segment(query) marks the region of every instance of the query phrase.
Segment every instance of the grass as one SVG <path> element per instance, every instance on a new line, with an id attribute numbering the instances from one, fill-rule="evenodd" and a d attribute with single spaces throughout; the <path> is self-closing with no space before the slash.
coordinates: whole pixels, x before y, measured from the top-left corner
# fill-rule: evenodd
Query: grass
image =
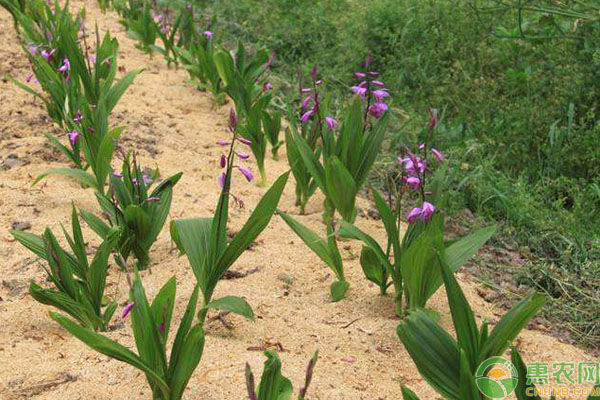
<path id="1" fill-rule="evenodd" d="M 287 96 L 295 90 L 294 82 L 297 69 L 307 70 L 315 63 L 328 79 L 343 88 L 352 82 L 352 72 L 360 66 L 367 52 L 372 50 L 375 63 L 395 97 L 396 129 L 391 135 L 387 152 L 379 161 L 375 178 L 385 176 L 387 168 L 394 168 L 393 156 L 404 143 L 414 143 L 426 121 L 428 107 L 438 108 L 442 116 L 436 146 L 447 154 L 451 167 L 450 214 L 468 208 L 485 221 L 500 223 L 502 235 L 496 241 L 518 250 L 528 258 L 527 266 L 515 275 L 518 282 L 548 293 L 555 301 L 546 310 L 546 316 L 556 322 L 567 323 L 580 345 L 599 346 L 600 336 L 597 310 L 600 302 L 600 162 L 600 129 L 597 122 L 600 93 L 600 25 L 596 11 L 581 1 L 556 11 L 557 3 L 541 0 L 527 3 L 546 11 L 537 12 L 498 7 L 496 1 L 478 2 L 481 7 L 496 7 L 492 13 L 487 9 L 476 9 L 470 1 L 438 0 L 375 0 L 367 3 L 350 0 L 240 0 L 233 2 L 202 0 L 207 13 L 218 17 L 220 34 L 232 44 L 240 40 L 257 48 L 264 47 L 277 54 L 277 86 Z"/>

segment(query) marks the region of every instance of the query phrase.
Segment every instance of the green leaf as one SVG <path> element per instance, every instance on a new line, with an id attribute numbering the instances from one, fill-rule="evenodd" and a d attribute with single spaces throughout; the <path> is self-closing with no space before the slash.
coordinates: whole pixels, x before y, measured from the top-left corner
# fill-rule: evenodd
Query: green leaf
<path id="1" fill-rule="evenodd" d="M 222 298 L 213 300 L 208 304 L 207 303 L 206 308 L 210 308 L 227 311 L 243 316 L 251 321 L 255 321 L 255 317 L 252 309 L 245 299 L 235 296 L 227 296 Z"/>
<path id="2" fill-rule="evenodd" d="M 273 184 L 269 190 L 264 194 L 251 215 L 240 231 L 235 235 L 217 262 L 216 272 L 211 275 L 211 281 L 213 288 L 221 277 L 227 270 L 267 226 L 278 204 L 288 179 L 290 172 L 288 171 L 280 176 Z"/>
<path id="3" fill-rule="evenodd" d="M 103 354 L 129 364 L 139 369 L 145 373 L 149 380 L 159 387 L 165 398 L 169 398 L 169 388 L 167 384 L 160 375 L 159 375 L 137 355 L 121 345 L 107 338 L 88 329 L 80 327 L 68 319 L 56 313 L 51 312 L 50 316 L 74 336 L 95 350 Z"/>
<path id="4" fill-rule="evenodd" d="M 401 389 L 402 397 L 403 395 L 403 400 L 420 400 L 418 396 L 404 385 L 402 385 Z"/>
<path id="5" fill-rule="evenodd" d="M 533 393 L 533 389 L 535 389 L 535 385 L 531 384 L 527 384 L 527 370 L 526 366 L 521 357 L 515 346 L 511 346 L 511 359 L 512 363 L 516 368 L 518 375 L 518 380 L 517 385 L 515 391 L 515 395 L 518 400 L 542 400 L 539 396 L 535 395 L 527 394 L 529 388 L 530 393 Z"/>
<path id="6" fill-rule="evenodd" d="M 397 334 L 414 362 L 422 377 L 439 393 L 443 396 L 450 399 L 460 399 L 460 391 L 459 384 L 460 378 L 458 368 L 460 361 L 460 353 L 456 342 L 445 330 L 435 323 L 422 311 L 414 311 L 403 321 L 398 325 Z"/>
<path id="7" fill-rule="evenodd" d="M 439 257 L 443 280 L 446 288 L 446 292 L 459 346 L 463 351 L 469 362 L 470 369 L 474 371 L 477 367 L 480 361 L 478 357 L 480 338 L 473 312 L 451 270 L 441 257 Z"/>
<path id="8" fill-rule="evenodd" d="M 309 248 L 335 272 L 335 262 L 333 256 L 330 251 L 327 241 L 318 236 L 318 235 L 307 227 L 296 220 L 289 215 L 278 209 L 278 213 L 287 224 L 300 238 Z"/>
<path id="9" fill-rule="evenodd" d="M 105 239 L 108 235 L 111 230 L 111 228 L 99 218 L 93 214 L 84 210 L 80 210 L 80 213 L 85 222 L 89 225 L 92 230 L 102 238 Z"/>
<path id="10" fill-rule="evenodd" d="M 447 262 L 451 270 L 455 272 L 469 260 L 493 235 L 496 230 L 496 226 L 490 226 L 478 230 L 458 240 L 444 250 Z"/>
<path id="11" fill-rule="evenodd" d="M 164 326 L 164 331 L 160 333 L 164 343 L 167 341 L 168 335 L 170 329 L 171 321 L 176 295 L 176 280 L 173 276 L 161 289 L 152 301 L 151 310 L 153 321 L 160 326 Z"/>
<path id="12" fill-rule="evenodd" d="M 536 293 L 534 293 L 523 299 L 501 318 L 490 334 L 480 353 L 480 362 L 492 357 L 501 355 L 533 316 L 543 307 L 547 300 L 546 296 Z"/>
<path id="13" fill-rule="evenodd" d="M 202 325 L 198 322 L 190 331 L 185 340 L 181 349 L 180 355 L 177 360 L 177 364 L 172 374 L 171 387 L 171 393 L 170 400 L 180 400 L 187 385 L 193 373 L 197 367 L 202 357 L 205 340 Z"/>
<path id="14" fill-rule="evenodd" d="M 89 309 L 77 302 L 65 293 L 64 293 L 50 289 L 45 289 L 34 283 L 30 283 L 29 292 L 34 299 L 40 303 L 52 306 L 65 312 L 74 318 L 82 325 L 90 329 L 95 329 L 97 321 L 91 309 Z"/>
<path id="15" fill-rule="evenodd" d="M 332 201 L 335 208 L 346 221 L 352 222 L 356 216 L 355 203 L 358 188 L 352 176 L 341 161 L 337 157 L 332 156 L 325 165 L 325 174 L 328 198 Z"/>
<path id="16" fill-rule="evenodd" d="M 46 249 L 43 239 L 39 236 L 32 233 L 23 231 L 11 230 L 10 232 L 12 236 L 24 246 L 35 254 L 39 257 L 45 259 L 47 258 Z"/>
<path id="17" fill-rule="evenodd" d="M 333 302 L 337 302 L 343 299 L 344 298 L 346 293 L 349 288 L 349 284 L 348 282 L 344 280 L 339 280 L 341 281 L 336 281 L 331 284 L 330 291 L 332 299 Z"/>
<path id="18" fill-rule="evenodd" d="M 360 263 L 363 271 L 367 279 L 381 287 L 385 287 L 387 283 L 387 278 L 385 274 L 385 266 L 381 262 L 375 250 L 367 246 L 363 246 L 360 257 Z M 384 276 L 386 277 L 384 280 Z"/>
<path id="19" fill-rule="evenodd" d="M 181 356 L 182 350 L 189 331 L 192 325 L 198 300 L 199 290 L 199 286 L 196 285 L 190 298 L 184 314 L 181 320 L 171 351 L 169 363 L 169 369 L 168 373 L 169 381 L 172 379 L 176 365 L 178 365 L 178 361 Z"/>
<path id="20" fill-rule="evenodd" d="M 281 362 L 276 352 L 272 351 L 266 351 L 264 355 L 268 358 L 265 362 L 261 378 L 258 389 L 258 398 L 261 400 L 288 400 L 291 396 L 291 382 L 281 374 Z"/>
<path id="21" fill-rule="evenodd" d="M 106 106 L 107 112 L 111 112 L 127 89 L 133 82 L 134 78 L 143 70 L 134 70 L 129 72 L 118 81 L 115 85 L 111 87 L 106 96 Z"/>
<path id="22" fill-rule="evenodd" d="M 178 245 L 179 249 L 185 253 L 191 266 L 195 276 L 203 292 L 206 291 L 209 279 L 210 269 L 208 264 L 212 218 L 195 218 L 193 219 L 179 219 L 172 222 L 175 227 L 173 231 L 177 232 L 177 236 L 172 238 Z"/>
<path id="23" fill-rule="evenodd" d="M 50 175 L 63 175 L 71 178 L 75 180 L 87 188 L 92 187 L 96 187 L 96 181 L 94 176 L 82 170 L 64 167 L 59 168 L 55 168 L 47 170 L 40 174 L 35 180 L 32 185 L 36 185 L 40 181 Z"/>

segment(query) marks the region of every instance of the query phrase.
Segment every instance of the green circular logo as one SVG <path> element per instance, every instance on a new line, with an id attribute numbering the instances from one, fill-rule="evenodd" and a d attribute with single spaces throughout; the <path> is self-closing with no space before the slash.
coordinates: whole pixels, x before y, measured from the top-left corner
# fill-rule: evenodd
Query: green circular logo
<path id="1" fill-rule="evenodd" d="M 492 399 L 503 399 L 509 396 L 516 388 L 518 381 L 518 372 L 511 362 L 501 357 L 493 357 L 486 360 L 480 364 L 476 372 L 476 384 L 481 393 Z"/>

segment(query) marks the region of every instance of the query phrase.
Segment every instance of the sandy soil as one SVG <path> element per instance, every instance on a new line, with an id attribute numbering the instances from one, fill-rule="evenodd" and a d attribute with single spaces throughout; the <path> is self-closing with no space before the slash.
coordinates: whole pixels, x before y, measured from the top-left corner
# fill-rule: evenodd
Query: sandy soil
<path id="1" fill-rule="evenodd" d="M 189 385 L 185 399 L 245 399 L 244 362 L 249 361 L 258 375 L 264 358 L 260 349 L 281 347 L 284 371 L 298 387 L 303 378 L 305 365 L 313 351 L 318 348 L 321 355 L 310 392 L 313 398 L 331 400 L 400 399 L 400 385 L 406 383 L 424 399 L 438 398 L 422 379 L 394 333 L 397 325 L 391 297 L 383 297 L 363 278 L 358 261 L 360 243 L 347 241 L 343 252 L 348 278 L 352 285 L 346 300 L 333 304 L 327 296 L 332 274 L 278 218 L 274 218 L 251 251 L 247 251 L 232 269 L 242 272 L 259 268 L 257 272 L 240 279 L 221 281 L 214 296 L 233 294 L 246 297 L 259 317 L 254 324 L 234 315 L 226 318 L 234 325 L 230 330 L 218 321 L 208 323 L 204 357 Z M 47 315 L 49 308 L 38 304 L 26 293 L 29 281 L 43 282 L 45 277 L 39 261 L 10 237 L 9 230 L 14 222 L 31 222 L 31 232 L 40 233 L 48 225 L 58 233 L 60 224 L 69 222 L 71 200 L 80 208 L 97 211 L 93 193 L 66 179 L 54 177 L 32 188 L 32 179 L 46 168 L 64 166 L 65 160 L 48 145 L 41 132 L 54 129 L 40 103 L 4 79 L 0 83 L 0 353 L 0 399 L 128 399 L 150 397 L 143 374 L 129 366 L 92 351 L 61 329 Z M 214 142 L 229 137 L 225 125 L 229 108 L 216 109 L 209 95 L 200 93 L 186 82 L 186 72 L 168 69 L 161 57 L 150 58 L 136 49 L 132 40 L 126 36 L 115 14 L 102 15 L 92 0 L 88 6 L 88 27 L 96 20 L 101 30 L 110 30 L 121 44 L 120 63 L 126 70 L 145 68 L 114 112 L 114 123 L 127 125 L 121 144 L 126 149 L 136 148 L 147 166 L 160 166 L 163 177 L 183 170 L 184 176 L 175 189 L 171 218 L 209 216 L 216 204 L 219 147 Z M 174 274 L 178 279 L 178 294 L 175 321 L 180 317 L 195 280 L 186 258 L 177 257 L 165 228 L 152 250 L 152 273 L 142 274 L 150 297 Z M 527 360 L 545 362 L 595 360 L 589 354 L 536 331 L 524 331 L 517 341 Z M 0 17 L 0 76 L 10 75 L 21 80 L 29 74 L 28 63 L 17 42 L 9 15 L 2 9 Z M 265 190 L 236 177 L 234 183 L 235 194 L 246 202 L 245 209 L 232 209 L 231 230 L 238 229 Z M 497 319 L 502 314 L 480 298 L 474 286 L 458 276 L 479 318 Z M 130 327 L 117 316 L 109 336 L 125 345 L 134 346 Z M 122 303 L 126 300 L 126 286 L 122 275 L 113 268 L 107 292 Z M 316 195 L 309 207 L 309 215 L 300 217 L 301 221 L 320 230 L 321 201 Z M 430 306 L 442 313 L 442 326 L 452 326 L 443 290 L 433 297 Z M 357 224 L 382 239 L 380 222 L 359 217 Z M 280 162 L 266 161 L 270 182 L 286 169 L 285 156 Z M 297 215 L 293 202 L 293 186 L 290 182 L 279 207 Z M 92 245 L 98 241 L 88 228 L 84 233 Z M 282 281 L 285 275 L 295 278 L 289 287 Z M 11 168 L 2 167 L 8 158 Z"/>

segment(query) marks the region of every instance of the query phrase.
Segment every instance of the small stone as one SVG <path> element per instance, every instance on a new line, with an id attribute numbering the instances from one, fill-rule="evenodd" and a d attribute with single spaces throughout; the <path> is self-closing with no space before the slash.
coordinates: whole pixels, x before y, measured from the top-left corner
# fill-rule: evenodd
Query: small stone
<path id="1" fill-rule="evenodd" d="M 31 229 L 32 226 L 30 222 L 26 221 L 14 221 L 11 226 L 13 230 L 22 231 L 26 230 Z"/>

